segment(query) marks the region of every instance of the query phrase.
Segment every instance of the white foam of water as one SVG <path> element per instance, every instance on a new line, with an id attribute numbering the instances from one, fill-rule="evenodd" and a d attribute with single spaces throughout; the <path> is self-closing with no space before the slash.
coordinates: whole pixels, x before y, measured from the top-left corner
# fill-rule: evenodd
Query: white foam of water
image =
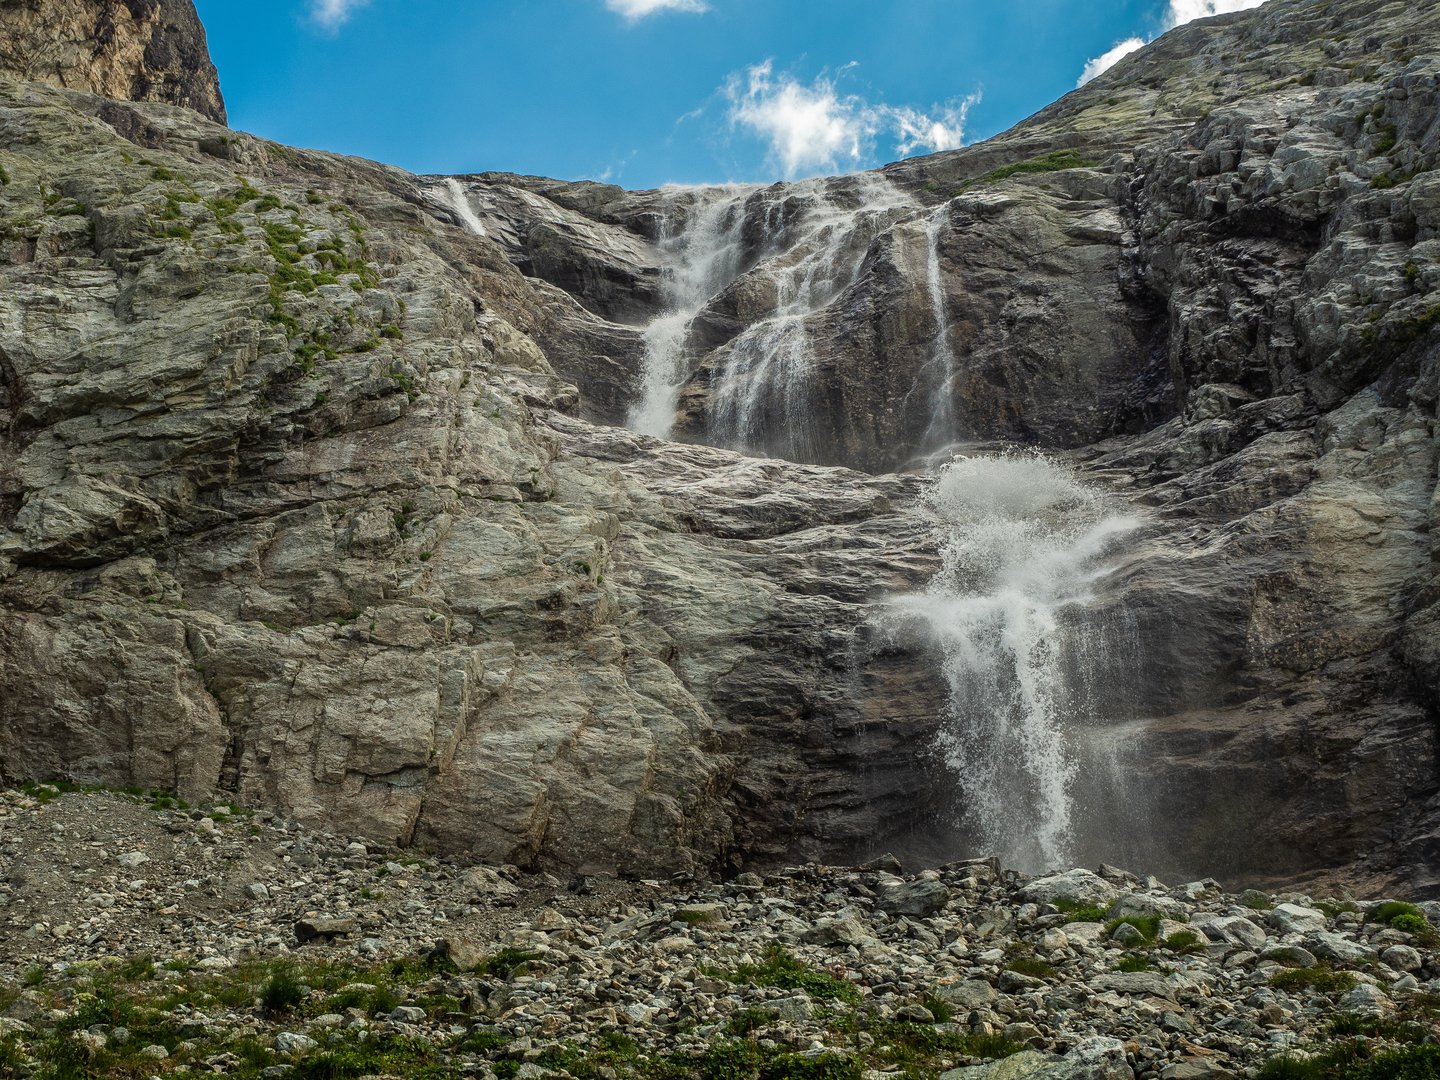
<path id="1" fill-rule="evenodd" d="M 806 182 L 789 186 L 786 198 L 803 200 L 807 206 L 798 218 L 783 226 L 769 217 L 783 220 L 781 204 L 772 205 L 766 225 L 784 251 L 752 271 L 768 278 L 777 299 L 771 315 L 748 326 L 725 350 L 722 369 L 717 373 L 709 419 L 710 433 L 717 440 L 743 450 L 755 449 L 764 438 L 790 457 L 804 457 L 811 425 L 809 399 L 818 359 L 808 324 L 811 317 L 835 301 L 858 278 L 871 241 L 908 204 L 904 196 L 881 175 L 859 174 L 838 180 Z"/>
<path id="2" fill-rule="evenodd" d="M 453 178 L 446 178 L 445 185 L 451 207 L 457 212 L 468 229 L 476 235 L 486 236 L 486 231 L 481 220 L 474 210 L 467 193 L 459 181 Z"/>
<path id="3" fill-rule="evenodd" d="M 925 591 L 894 599 L 891 610 L 922 627 L 941 648 L 950 701 L 940 746 L 964 797 L 965 821 L 980 849 L 998 854 L 1010 865 L 1031 872 L 1069 864 L 1075 824 L 1073 789 L 1077 771 L 1076 743 L 1091 717 L 1092 705 L 1075 671 L 1087 635 L 1098 631 L 1081 617 L 1097 583 L 1111 571 L 1103 557 L 1140 524 L 1135 518 L 1110 512 L 1102 498 L 1053 461 L 1031 454 L 957 460 L 942 471 L 928 498 L 942 529 L 943 567 Z"/>
<path id="4" fill-rule="evenodd" d="M 647 326 L 644 336 L 644 355 L 639 398 L 629 413 L 628 424 L 634 431 L 662 438 L 668 437 L 673 425 L 679 394 L 689 373 L 687 348 L 691 324 L 707 302 L 740 274 L 743 251 L 744 202 L 754 188 L 736 186 L 701 190 L 687 195 L 692 204 L 680 223 L 667 216 L 660 240 L 661 255 L 666 264 L 664 281 L 665 311 Z M 673 189 L 677 197 L 684 189 Z"/>
<path id="5" fill-rule="evenodd" d="M 927 290 L 935 323 L 935 336 L 927 366 L 932 381 L 930 419 L 922 445 L 933 446 L 954 439 L 957 435 L 954 402 L 954 386 L 957 364 L 951 341 L 950 328 L 939 256 L 940 234 L 948 222 L 948 203 L 938 208 L 926 222 L 927 258 Z"/>

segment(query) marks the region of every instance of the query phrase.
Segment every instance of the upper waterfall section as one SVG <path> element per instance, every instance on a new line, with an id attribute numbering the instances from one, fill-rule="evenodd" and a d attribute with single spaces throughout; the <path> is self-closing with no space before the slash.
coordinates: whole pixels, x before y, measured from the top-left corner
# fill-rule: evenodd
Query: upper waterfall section
<path id="1" fill-rule="evenodd" d="M 1299 308 L 1276 307 L 1276 296 L 1317 297 L 1344 270 L 1342 254 L 1325 255 L 1327 221 L 1391 219 L 1399 186 L 1429 174 L 1424 46 L 1437 30 L 1435 9 L 1394 10 L 1381 51 L 1365 44 L 1369 4 L 1356 0 L 1321 8 L 1301 0 L 1272 0 L 1260 9 L 1183 25 L 1008 132 L 965 149 L 897 163 L 876 172 L 751 188 L 676 188 L 631 192 L 612 186 L 496 174 L 459 178 L 487 231 L 551 299 L 535 332 L 555 369 L 580 387 L 582 411 L 589 419 L 762 454 L 877 471 L 898 468 L 948 445 L 1024 444 L 1060 449 L 1138 434 L 1191 411 L 1209 385 L 1236 402 L 1296 392 L 1334 396 L 1336 373 L 1366 370 L 1366 342 L 1335 327 L 1365 320 L 1367 299 L 1338 288 L 1339 322 L 1305 300 Z"/>

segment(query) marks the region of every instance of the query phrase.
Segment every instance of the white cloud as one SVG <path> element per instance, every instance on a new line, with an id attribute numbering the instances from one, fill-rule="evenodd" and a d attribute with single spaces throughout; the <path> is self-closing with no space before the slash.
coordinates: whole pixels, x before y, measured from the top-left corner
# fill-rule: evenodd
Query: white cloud
<path id="1" fill-rule="evenodd" d="M 910 107 L 894 107 L 838 91 L 834 81 L 823 74 L 807 85 L 787 74 L 775 74 L 772 62 L 768 61 L 731 76 L 724 88 L 731 127 L 745 127 L 768 142 L 770 155 L 787 176 L 861 165 L 878 137 L 887 133 L 895 139 L 895 151 L 903 156 L 920 149 L 935 151 L 953 149 L 962 144 L 967 113 L 979 96 L 938 108 L 933 115 Z"/>
<path id="2" fill-rule="evenodd" d="M 1164 29 L 1168 30 L 1196 19 L 1253 9 L 1261 5 L 1265 0 L 1169 0 Z M 1082 86 L 1107 70 L 1125 56 L 1144 46 L 1148 42 L 1138 37 L 1131 37 L 1119 43 L 1101 55 L 1088 61 L 1076 86 Z"/>
<path id="3" fill-rule="evenodd" d="M 364 5 L 369 0 L 311 0 L 311 16 L 323 28 L 332 32 L 337 31 L 352 15 L 356 10 Z"/>
<path id="4" fill-rule="evenodd" d="M 653 14 L 664 11 L 705 12 L 709 6 L 701 0 L 605 0 L 606 6 L 611 10 L 620 14 L 628 20 L 634 22 Z"/>
<path id="5" fill-rule="evenodd" d="M 1139 37 L 1131 37 L 1122 41 L 1106 52 L 1088 61 L 1081 76 L 1076 85 L 1081 87 L 1112 67 L 1127 55 L 1143 47 L 1147 43 Z"/>

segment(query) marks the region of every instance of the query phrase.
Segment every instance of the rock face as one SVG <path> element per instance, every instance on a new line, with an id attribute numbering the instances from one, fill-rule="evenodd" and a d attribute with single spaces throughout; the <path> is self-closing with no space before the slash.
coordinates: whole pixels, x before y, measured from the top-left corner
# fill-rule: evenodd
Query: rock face
<path id="1" fill-rule="evenodd" d="M 208 54 L 204 30 L 191 0 L 0 0 L 0 75 L 86 91 L 114 99 L 163 102 L 186 106 L 222 124 L 227 120 L 217 72 Z"/>
<path id="2" fill-rule="evenodd" d="M 950 822 L 967 793 L 933 750 L 951 689 L 933 645 L 879 628 L 884 600 L 931 580 L 940 547 L 922 475 L 884 471 L 949 445 L 1023 442 L 1062 453 L 1144 523 L 1095 592 L 1093 608 L 1143 647 L 1095 660 L 1126 769 L 1145 780 L 1116 818 L 1091 828 L 1082 854 L 1253 881 L 1341 873 L 1353 887 L 1439 889 L 1440 798 L 1435 751 L 1440 592 L 1435 566 L 1440 200 L 1436 188 L 1440 12 L 1396 3 L 1274 1 L 1258 11 L 1184 27 L 996 141 L 861 176 L 759 189 L 642 193 L 514 176 L 429 178 L 241 136 L 186 110 L 0 79 L 0 774 L 170 787 L 193 799 L 228 793 L 320 826 L 528 865 L 603 866 L 647 873 L 899 852 L 940 861 L 968 851 Z M 677 363 L 662 396 L 687 446 L 616 429 L 642 402 L 641 376 L 660 352 Z M 7 4 L 0 13 L 22 29 L 69 8 Z M 116 97 L 154 96 L 86 74 L 84 84 Z M 188 83 L 159 95 L 210 114 Z M 185 22 L 152 3 L 143 19 Z M 812 461 L 747 458 L 733 447 Z"/>
<path id="3" fill-rule="evenodd" d="M 116 103 L 13 81 L 4 83 L 0 130 L 5 241 L 0 298 L 0 524 L 0 771 L 168 787 L 194 798 L 225 790 L 316 824 L 506 860 L 653 870 L 710 869 L 739 849 L 763 859 L 817 856 L 906 831 L 934 785 L 910 765 L 908 744 L 932 724 L 944 692 L 919 659 L 880 652 L 859 664 L 846 643 L 873 596 L 923 582 L 933 561 L 929 532 L 913 505 L 921 481 L 743 459 L 725 451 L 661 444 L 566 417 L 575 398 L 528 334 L 546 302 L 491 243 L 435 220 L 447 210 L 402 172 L 277 148 L 162 105 Z"/>

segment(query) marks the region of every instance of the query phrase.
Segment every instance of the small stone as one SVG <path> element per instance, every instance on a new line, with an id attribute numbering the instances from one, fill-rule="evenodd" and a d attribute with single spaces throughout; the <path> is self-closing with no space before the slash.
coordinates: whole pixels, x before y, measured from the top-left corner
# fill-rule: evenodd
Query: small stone
<path id="1" fill-rule="evenodd" d="M 118 856 L 116 861 L 123 867 L 127 869 L 135 869 L 151 861 L 148 855 L 139 851 L 130 851 L 122 854 Z"/>
<path id="2" fill-rule="evenodd" d="M 282 1032 L 275 1037 L 275 1047 L 278 1053 L 289 1055 L 297 1055 L 310 1051 L 318 1046 L 317 1041 L 303 1034 L 292 1032 Z"/>
<path id="3" fill-rule="evenodd" d="M 244 887 L 243 891 L 245 896 L 251 900 L 262 901 L 269 898 L 269 889 L 265 884 L 258 882 L 251 882 Z"/>
<path id="4" fill-rule="evenodd" d="M 138 1052 L 138 1056 L 151 1060 L 165 1060 L 170 1056 L 169 1052 L 164 1046 L 157 1044 L 152 1044 L 141 1048 Z"/>
<path id="5" fill-rule="evenodd" d="M 391 1011 L 388 1015 L 389 1020 L 400 1023 L 419 1024 L 424 1022 L 427 1015 L 424 1009 L 412 1006 L 400 1006 Z"/>

